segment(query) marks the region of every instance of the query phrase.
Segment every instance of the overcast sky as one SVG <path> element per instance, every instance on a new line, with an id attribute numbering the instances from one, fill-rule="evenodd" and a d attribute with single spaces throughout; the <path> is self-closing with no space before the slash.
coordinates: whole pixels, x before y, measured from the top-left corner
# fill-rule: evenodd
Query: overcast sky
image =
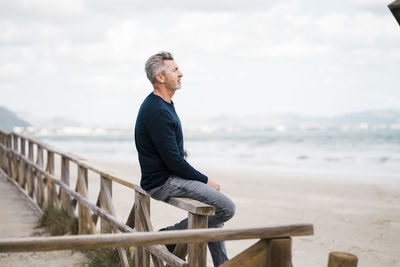
<path id="1" fill-rule="evenodd" d="M 309 0 L 270 1 L 260 0 L 237 1 L 233 0 L 201 1 L 173 0 L 169 1 L 153 0 L 140 1 L 128 0 L 107 1 L 103 0 L 14 0 L 0 2 L 0 105 L 12 110 L 46 118 L 62 116 L 86 123 L 132 125 L 141 102 L 153 90 L 144 73 L 144 63 L 149 56 L 161 50 L 171 51 L 184 74 L 182 89 L 175 94 L 174 101 L 180 117 L 211 116 L 224 114 L 291 113 L 316 116 L 325 115 L 329 116 L 370 109 L 400 108 L 400 28 L 387 7 L 390 2 L 378 0 L 339 0 L 331 1 Z"/>

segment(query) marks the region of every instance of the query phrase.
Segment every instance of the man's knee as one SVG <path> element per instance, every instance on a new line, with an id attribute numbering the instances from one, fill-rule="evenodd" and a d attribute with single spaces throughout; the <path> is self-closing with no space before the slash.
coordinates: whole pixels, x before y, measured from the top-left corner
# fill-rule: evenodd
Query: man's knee
<path id="1" fill-rule="evenodd" d="M 229 201 L 227 201 L 224 203 L 223 212 L 221 214 L 221 219 L 225 222 L 232 218 L 234 216 L 236 207 L 235 208 L 235 204 L 229 199 Z"/>

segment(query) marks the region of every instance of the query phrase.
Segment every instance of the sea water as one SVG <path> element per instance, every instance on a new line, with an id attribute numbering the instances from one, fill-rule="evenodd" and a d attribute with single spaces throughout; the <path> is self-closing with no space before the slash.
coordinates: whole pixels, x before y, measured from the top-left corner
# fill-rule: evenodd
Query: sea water
<path id="1" fill-rule="evenodd" d="M 348 175 L 364 177 L 389 178 L 400 179 L 400 129 L 375 129 L 363 130 L 357 129 L 293 130 L 280 131 L 268 129 L 269 130 L 244 130 L 232 132 L 226 131 L 209 132 L 193 131 L 185 132 L 185 149 L 187 153 L 187 160 L 194 166 L 201 169 L 212 168 L 226 170 L 261 171 L 305 174 L 310 173 L 340 175 Z M 71 135 L 41 135 L 36 137 L 45 142 L 61 149 L 91 160 L 100 161 L 113 161 L 138 163 L 137 152 L 134 143 L 133 130 L 127 133 L 119 134 Z"/>

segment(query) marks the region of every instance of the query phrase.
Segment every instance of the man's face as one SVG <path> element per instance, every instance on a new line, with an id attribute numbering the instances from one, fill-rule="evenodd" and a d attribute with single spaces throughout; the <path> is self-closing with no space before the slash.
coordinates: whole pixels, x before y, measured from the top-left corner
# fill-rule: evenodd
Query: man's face
<path id="1" fill-rule="evenodd" d="M 165 59 L 164 64 L 166 67 L 165 73 L 163 74 L 165 86 L 169 89 L 173 91 L 174 91 L 181 88 L 181 79 L 183 75 L 180 71 L 177 65 L 174 60 L 166 60 Z"/>

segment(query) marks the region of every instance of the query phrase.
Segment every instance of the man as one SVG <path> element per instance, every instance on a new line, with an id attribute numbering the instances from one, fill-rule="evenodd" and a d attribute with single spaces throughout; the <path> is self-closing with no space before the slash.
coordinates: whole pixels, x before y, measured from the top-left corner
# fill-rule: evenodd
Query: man
<path id="1" fill-rule="evenodd" d="M 233 217 L 235 210 L 235 204 L 220 191 L 220 186 L 191 166 L 184 158 L 183 137 L 181 122 L 176 112 L 172 98 L 177 90 L 181 88 L 181 79 L 183 75 L 180 71 L 171 53 L 165 52 L 159 52 L 149 58 L 145 64 L 145 70 L 148 78 L 153 86 L 153 91 L 149 94 L 140 107 L 135 127 L 135 141 L 138 153 L 142 176 L 141 181 L 141 187 L 148 192 L 151 197 L 158 200 L 164 201 L 172 197 L 181 197 L 194 199 L 215 207 L 215 216 L 209 216 L 208 227 L 222 227 L 224 222 Z M 228 260 L 224 242 L 209 242 L 208 244 L 215 267 Z M 185 219 L 178 223 L 160 230 L 180 230 L 186 228 L 188 221 Z M 167 245 L 168 250 L 173 251 L 175 245 Z"/>

